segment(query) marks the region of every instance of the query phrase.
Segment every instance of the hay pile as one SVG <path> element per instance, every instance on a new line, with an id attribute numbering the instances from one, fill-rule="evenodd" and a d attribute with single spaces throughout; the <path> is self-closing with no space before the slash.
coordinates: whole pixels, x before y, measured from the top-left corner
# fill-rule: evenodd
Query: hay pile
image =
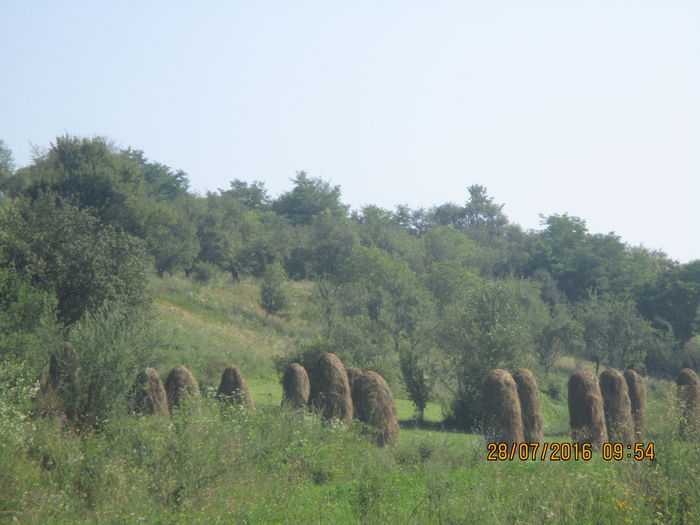
<path id="1" fill-rule="evenodd" d="M 681 419 L 680 426 L 680 436 L 686 439 L 698 439 L 700 436 L 700 381 L 696 373 L 692 370 L 688 368 L 684 368 L 679 374 L 676 380 L 677 386 L 677 394 Z"/>
<path id="2" fill-rule="evenodd" d="M 355 418 L 374 428 L 373 436 L 375 441 L 379 446 L 394 445 L 398 444 L 400 431 L 397 419 L 397 407 L 392 393 L 387 383 L 377 372 L 367 371 L 362 374 L 355 380 L 352 395 Z"/>
<path id="3" fill-rule="evenodd" d="M 523 425 L 524 437 L 524 441 L 528 443 L 543 443 L 544 439 L 543 428 L 543 419 L 541 403 L 537 382 L 533 374 L 528 369 L 522 369 L 517 371 L 513 374 L 513 378 L 517 386 L 517 390 L 520 403 Z"/>
<path id="4" fill-rule="evenodd" d="M 165 388 L 168 400 L 169 409 L 181 405 L 185 398 L 189 397 L 200 398 L 200 393 L 198 385 L 194 377 L 188 369 L 182 365 L 178 365 L 170 371 L 165 382 Z"/>
<path id="5" fill-rule="evenodd" d="M 573 443 L 589 443 L 597 447 L 608 440 L 603 401 L 600 390 L 598 379 L 593 373 L 585 371 L 578 371 L 571 376 L 568 383 L 568 402 Z"/>
<path id="6" fill-rule="evenodd" d="M 297 363 L 292 363 L 287 368 L 282 379 L 283 391 L 283 395 L 282 404 L 290 406 L 295 408 L 299 408 L 307 405 L 310 392 L 310 384 L 307 372 L 304 367 Z"/>
<path id="7" fill-rule="evenodd" d="M 515 443 L 524 442 L 524 433 L 521 409 L 517 386 L 513 378 L 506 370 L 494 369 L 487 377 L 483 385 L 484 413 L 483 421 L 484 427 L 484 434 L 488 442 L 504 443 Z"/>
<path id="8" fill-rule="evenodd" d="M 311 386 L 308 405 L 321 413 L 325 420 L 337 419 L 346 424 L 351 424 L 353 417 L 353 408 L 350 388 L 344 366 L 338 357 L 330 353 L 323 353 L 312 370 L 310 378 Z"/>
<path id="9" fill-rule="evenodd" d="M 627 382 L 620 372 L 612 368 L 608 368 L 601 373 L 600 380 L 600 388 L 603 399 L 606 424 L 609 442 L 618 443 L 633 443 L 635 435 L 635 428 L 632 413 L 631 403 L 628 392 Z"/>
<path id="10" fill-rule="evenodd" d="M 230 402 L 237 405 L 245 406 L 251 410 L 255 408 L 251 393 L 246 380 L 238 366 L 234 365 L 229 365 L 223 372 L 216 396 L 218 399 Z"/>
<path id="11" fill-rule="evenodd" d="M 362 370 L 356 367 L 351 366 L 345 368 L 348 379 L 349 385 L 352 393 L 353 386 L 355 381 L 363 374 Z"/>
<path id="12" fill-rule="evenodd" d="M 147 368 L 138 373 L 133 389 L 133 410 L 137 413 L 147 415 L 167 415 L 169 412 L 167 396 L 163 383 L 156 370 L 152 368 Z"/>
<path id="13" fill-rule="evenodd" d="M 635 440 L 639 442 L 643 441 L 646 421 L 646 400 L 647 394 L 645 381 L 635 370 L 627 369 L 624 374 L 627 384 L 635 430 Z"/>
<path id="14" fill-rule="evenodd" d="M 74 399 L 78 393 L 79 355 L 70 342 L 63 342 L 61 352 L 52 354 L 50 358 L 48 371 L 41 385 L 36 406 L 36 413 L 44 415 L 59 412 L 63 412 L 66 408 L 65 399 Z M 70 417 L 75 414 L 66 414 Z"/>

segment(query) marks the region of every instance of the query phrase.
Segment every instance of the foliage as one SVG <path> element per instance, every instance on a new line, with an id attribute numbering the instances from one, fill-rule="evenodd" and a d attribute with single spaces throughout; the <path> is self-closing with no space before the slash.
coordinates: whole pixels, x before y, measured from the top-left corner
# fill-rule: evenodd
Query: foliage
<path id="1" fill-rule="evenodd" d="M 43 291 L 56 296 L 59 319 L 67 324 L 77 321 L 86 311 L 100 307 L 105 301 L 118 299 L 134 306 L 142 305 L 147 301 L 146 276 L 148 262 L 143 242 L 128 234 L 103 225 L 92 215 L 70 204 L 59 196 L 50 193 L 39 196 L 34 200 L 20 199 L 0 216 L 0 246 L 7 264 L 11 264 L 31 283 Z"/>
<path id="2" fill-rule="evenodd" d="M 76 350 L 78 356 L 75 385 L 71 385 L 71 393 L 59 392 L 67 415 L 73 421 L 82 427 L 92 427 L 102 425 L 106 420 L 128 411 L 128 397 L 138 369 L 154 364 L 160 357 L 157 351 L 161 344 L 158 327 L 153 323 L 146 311 L 117 303 L 108 303 L 84 317 L 72 326 L 68 338 Z"/>
<path id="3" fill-rule="evenodd" d="M 274 315 L 280 315 L 285 313 L 291 304 L 291 298 L 290 291 L 288 286 L 286 273 L 279 263 L 273 263 L 268 266 L 261 280 L 260 295 L 260 304 L 267 314 Z"/>
<path id="4" fill-rule="evenodd" d="M 510 368 L 524 360 L 532 340 L 526 321 L 526 312 L 519 299 L 522 295 L 517 282 L 512 281 L 484 281 L 468 292 L 464 303 L 453 305 L 447 308 L 440 322 L 438 341 L 445 355 L 443 379 L 453 393 L 455 401 L 454 416 L 458 425 L 463 428 L 470 428 L 477 424 L 481 416 L 481 385 L 489 371 L 495 368 Z"/>

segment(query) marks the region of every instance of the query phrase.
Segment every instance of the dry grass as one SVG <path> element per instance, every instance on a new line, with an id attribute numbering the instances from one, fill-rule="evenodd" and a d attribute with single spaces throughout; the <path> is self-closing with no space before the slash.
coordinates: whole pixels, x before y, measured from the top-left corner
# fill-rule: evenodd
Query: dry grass
<path id="1" fill-rule="evenodd" d="M 295 408 L 299 408 L 307 405 L 310 393 L 310 382 L 305 368 L 297 363 L 292 363 L 287 368 L 282 379 L 283 391 L 283 397 L 282 404 L 290 406 Z"/>
<path id="2" fill-rule="evenodd" d="M 507 443 L 515 443 L 524 442 L 524 435 L 522 415 L 517 386 L 513 378 L 506 370 L 494 369 L 487 377 L 483 386 L 484 410 L 484 433 L 488 442 Z"/>
<path id="3" fill-rule="evenodd" d="M 637 372 L 631 369 L 627 369 L 624 374 L 627 384 L 635 430 L 635 440 L 639 442 L 643 441 L 646 424 L 646 418 L 647 390 L 645 381 Z"/>
<path id="4" fill-rule="evenodd" d="M 186 397 L 200 397 L 200 393 L 198 385 L 194 377 L 188 369 L 182 365 L 178 365 L 171 370 L 166 379 L 165 383 L 165 387 L 168 400 L 168 405 L 171 410 L 176 406 L 180 406 Z"/>
<path id="5" fill-rule="evenodd" d="M 355 381 L 363 374 L 363 371 L 357 367 L 352 366 L 345 368 L 348 379 L 349 385 L 352 392 L 353 386 Z"/>
<path id="6" fill-rule="evenodd" d="M 525 442 L 532 443 L 542 443 L 544 440 L 542 407 L 537 382 L 532 372 L 526 369 L 520 369 L 513 374 L 513 378 L 517 386 L 518 395 L 520 402 L 523 425 L 524 437 Z"/>
<path id="7" fill-rule="evenodd" d="M 604 403 L 604 408 L 608 438 L 611 442 L 618 443 L 630 443 L 634 442 L 635 434 L 635 429 L 630 398 L 629 397 L 627 383 L 623 375 L 618 371 L 612 368 L 608 368 L 601 373 L 600 380 L 600 388 Z"/>
<path id="8" fill-rule="evenodd" d="M 247 383 L 239 367 L 235 365 L 228 365 L 225 369 L 222 375 L 216 396 L 219 399 L 229 401 L 237 405 L 245 406 L 251 410 L 255 408 L 251 393 Z"/>
<path id="9" fill-rule="evenodd" d="M 397 407 L 392 393 L 387 383 L 377 372 L 367 371 L 355 379 L 352 395 L 355 418 L 376 429 L 373 435 L 375 441 L 379 446 L 394 445 L 398 444 L 400 431 L 397 419 Z"/>
<path id="10" fill-rule="evenodd" d="M 568 384 L 568 401 L 572 439 L 574 443 L 589 443 L 597 447 L 608 441 L 604 407 L 598 379 L 591 371 L 579 371 L 570 376 Z"/>
<path id="11" fill-rule="evenodd" d="M 149 415 L 167 415 L 169 412 L 167 396 L 163 382 L 154 368 L 147 368 L 139 372 L 136 379 L 133 390 L 133 404 L 134 412 Z"/>
<path id="12" fill-rule="evenodd" d="M 345 368 L 338 357 L 330 353 L 324 353 L 320 357 L 312 371 L 310 379 L 311 386 L 309 400 L 309 406 L 321 413 L 325 420 L 337 419 L 346 424 L 350 424 L 353 418 L 353 408 L 350 389 Z"/>
<path id="13" fill-rule="evenodd" d="M 692 369 L 684 368 L 679 374 L 676 379 L 677 389 L 677 394 L 681 418 L 680 427 L 680 434 L 684 439 L 693 440 L 697 440 L 700 436 L 700 381 L 697 375 Z"/>

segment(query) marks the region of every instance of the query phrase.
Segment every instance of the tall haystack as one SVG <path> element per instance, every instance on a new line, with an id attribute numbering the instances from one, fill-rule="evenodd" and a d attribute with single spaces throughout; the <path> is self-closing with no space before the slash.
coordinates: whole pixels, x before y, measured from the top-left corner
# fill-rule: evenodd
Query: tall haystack
<path id="1" fill-rule="evenodd" d="M 234 365 L 229 365 L 223 372 L 216 396 L 219 399 L 231 402 L 238 405 L 245 406 L 251 410 L 255 408 L 251 393 L 246 380 L 238 366 Z"/>
<path id="2" fill-rule="evenodd" d="M 305 368 L 297 363 L 292 363 L 287 368 L 282 379 L 283 391 L 283 397 L 282 404 L 290 406 L 295 408 L 299 408 L 307 405 L 310 392 L 310 382 Z"/>
<path id="3" fill-rule="evenodd" d="M 537 382 L 532 372 L 526 369 L 520 369 L 513 374 L 513 378 L 517 386 L 518 395 L 520 402 L 524 434 L 524 441 L 530 443 L 544 443 L 543 424 L 543 419 L 541 403 Z"/>
<path id="4" fill-rule="evenodd" d="M 167 396 L 164 385 L 156 370 L 152 368 L 147 368 L 138 373 L 133 389 L 133 402 L 134 412 L 147 415 L 167 415 L 169 412 Z"/>
<path id="5" fill-rule="evenodd" d="M 324 353 L 320 357 L 312 371 L 310 378 L 311 386 L 309 400 L 309 406 L 321 413 L 323 418 L 328 420 L 338 419 L 347 424 L 351 424 L 353 417 L 353 408 L 350 389 L 346 372 L 342 363 L 338 357 L 331 353 Z"/>
<path id="6" fill-rule="evenodd" d="M 63 342 L 61 352 L 52 354 L 50 358 L 48 371 L 41 385 L 36 407 L 37 413 L 46 414 L 61 412 L 67 409 L 65 400 L 75 398 L 78 392 L 79 357 L 75 348 L 68 342 Z M 74 414 L 66 414 L 70 417 Z"/>
<path id="7" fill-rule="evenodd" d="M 522 415 L 517 386 L 512 376 L 506 370 L 494 369 L 487 376 L 483 386 L 484 410 L 483 424 L 484 428 L 484 434 L 488 442 L 504 443 L 519 443 L 524 442 L 524 435 Z"/>
<path id="8" fill-rule="evenodd" d="M 168 405 L 171 410 L 175 406 L 180 406 L 186 397 L 199 397 L 200 393 L 198 385 L 194 377 L 188 369 L 182 365 L 178 365 L 170 371 L 165 382 L 165 388 L 168 400 Z"/>
<path id="9" fill-rule="evenodd" d="M 574 443 L 589 443 L 597 447 L 608 441 L 608 437 L 605 419 L 604 405 L 597 377 L 593 373 L 586 371 L 578 371 L 571 376 L 568 383 L 568 400 L 570 419 L 570 424 L 572 431 L 572 439 Z"/>
<path id="10" fill-rule="evenodd" d="M 352 393 L 354 383 L 363 373 L 363 371 L 357 367 L 351 366 L 345 368 L 348 379 L 349 385 Z"/>
<path id="11" fill-rule="evenodd" d="M 692 370 L 688 368 L 683 368 L 679 374 L 676 381 L 677 385 L 677 393 L 681 418 L 680 433 L 683 438 L 690 439 L 696 439 L 700 438 L 700 381 L 696 373 Z"/>
<path id="12" fill-rule="evenodd" d="M 397 416 L 397 407 L 392 393 L 387 383 L 377 372 L 367 371 L 362 374 L 355 380 L 352 395 L 355 418 L 377 430 L 373 435 L 375 441 L 379 446 L 394 445 L 398 444 L 400 431 Z"/>
<path id="13" fill-rule="evenodd" d="M 634 442 L 635 432 L 634 421 L 632 415 L 631 401 L 629 397 L 627 383 L 623 375 L 618 371 L 612 368 L 608 368 L 601 373 L 599 382 L 604 405 L 605 418 L 609 441 L 616 443 L 630 443 Z"/>
<path id="14" fill-rule="evenodd" d="M 646 418 L 646 402 L 647 394 L 645 381 L 637 372 L 632 369 L 627 369 L 624 374 L 627 384 L 635 430 L 635 441 L 640 442 L 643 440 L 645 430 Z"/>

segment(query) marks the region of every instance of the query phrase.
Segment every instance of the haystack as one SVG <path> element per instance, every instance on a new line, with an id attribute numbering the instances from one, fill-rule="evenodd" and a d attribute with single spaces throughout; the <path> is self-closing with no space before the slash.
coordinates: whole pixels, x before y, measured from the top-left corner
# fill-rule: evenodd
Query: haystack
<path id="1" fill-rule="evenodd" d="M 165 388 L 168 400 L 168 405 L 171 410 L 175 406 L 180 406 L 185 398 L 190 397 L 199 397 L 200 393 L 198 385 L 194 377 L 188 369 L 182 365 L 178 365 L 170 371 L 165 382 Z"/>
<path id="2" fill-rule="evenodd" d="M 597 377 L 593 373 L 586 371 L 578 371 L 571 376 L 568 383 L 568 401 L 573 443 L 589 443 L 597 447 L 608 441 L 608 437 L 605 419 L 604 405 Z"/>
<path id="3" fill-rule="evenodd" d="M 68 342 L 62 342 L 61 353 L 53 353 L 50 358 L 48 371 L 41 385 L 35 409 L 38 414 L 45 415 L 63 412 L 68 408 L 66 400 L 75 398 L 78 393 L 79 358 L 76 349 Z M 75 414 L 66 414 L 71 418 Z"/>
<path id="4" fill-rule="evenodd" d="M 167 396 L 164 385 L 156 370 L 152 368 L 147 368 L 139 372 L 133 387 L 133 402 L 134 412 L 147 415 L 167 415 L 169 412 Z"/>
<path id="5" fill-rule="evenodd" d="M 635 441 L 639 442 L 643 441 L 646 422 L 646 402 L 647 394 L 645 381 L 637 372 L 632 369 L 625 370 L 624 376 L 627 384 L 635 430 Z"/>
<path id="6" fill-rule="evenodd" d="M 251 393 L 247 383 L 239 367 L 235 365 L 229 365 L 223 372 L 216 396 L 218 399 L 227 401 L 240 406 L 245 406 L 251 410 L 255 408 Z"/>
<path id="7" fill-rule="evenodd" d="M 676 379 L 677 387 L 677 394 L 681 419 L 680 430 L 681 437 L 694 440 L 700 438 L 700 381 L 696 373 L 692 370 L 688 368 L 683 368 Z"/>
<path id="8" fill-rule="evenodd" d="M 310 406 L 321 413 L 325 420 L 338 419 L 346 424 L 351 424 L 353 417 L 353 409 L 350 388 L 344 366 L 338 357 L 330 353 L 324 353 L 320 357 L 312 371 L 310 379 L 311 384 L 309 401 Z"/>
<path id="9" fill-rule="evenodd" d="M 352 398 L 355 418 L 374 428 L 373 437 L 378 446 L 394 445 L 398 444 L 400 431 L 397 416 L 397 407 L 392 393 L 387 383 L 378 373 L 371 371 L 366 371 L 355 380 L 352 392 Z"/>
<path id="10" fill-rule="evenodd" d="M 352 393 L 354 383 L 363 373 L 363 371 L 356 367 L 352 366 L 345 368 L 348 379 L 349 385 Z"/>
<path id="11" fill-rule="evenodd" d="M 484 427 L 484 434 L 488 442 L 504 443 L 517 443 L 524 442 L 524 436 L 522 414 L 516 383 L 513 378 L 507 371 L 499 369 L 493 369 L 486 378 L 483 387 L 484 411 L 483 423 Z"/>
<path id="12" fill-rule="evenodd" d="M 297 363 L 292 363 L 287 368 L 282 379 L 283 391 L 283 397 L 282 404 L 297 408 L 306 406 L 308 402 L 310 391 L 310 384 L 307 372 L 304 367 Z"/>
<path id="13" fill-rule="evenodd" d="M 533 374 L 528 369 L 522 369 L 517 371 L 513 374 L 513 378 L 517 386 L 518 395 L 520 403 L 523 425 L 524 437 L 524 441 L 530 443 L 543 443 L 544 439 L 543 428 L 543 419 L 541 403 L 537 382 Z"/>
<path id="14" fill-rule="evenodd" d="M 632 415 L 631 401 L 629 397 L 627 383 L 623 375 L 618 371 L 612 368 L 608 368 L 602 372 L 599 380 L 601 393 L 603 398 L 606 426 L 608 433 L 608 439 L 614 443 L 631 443 L 634 441 L 635 433 L 634 421 Z"/>

